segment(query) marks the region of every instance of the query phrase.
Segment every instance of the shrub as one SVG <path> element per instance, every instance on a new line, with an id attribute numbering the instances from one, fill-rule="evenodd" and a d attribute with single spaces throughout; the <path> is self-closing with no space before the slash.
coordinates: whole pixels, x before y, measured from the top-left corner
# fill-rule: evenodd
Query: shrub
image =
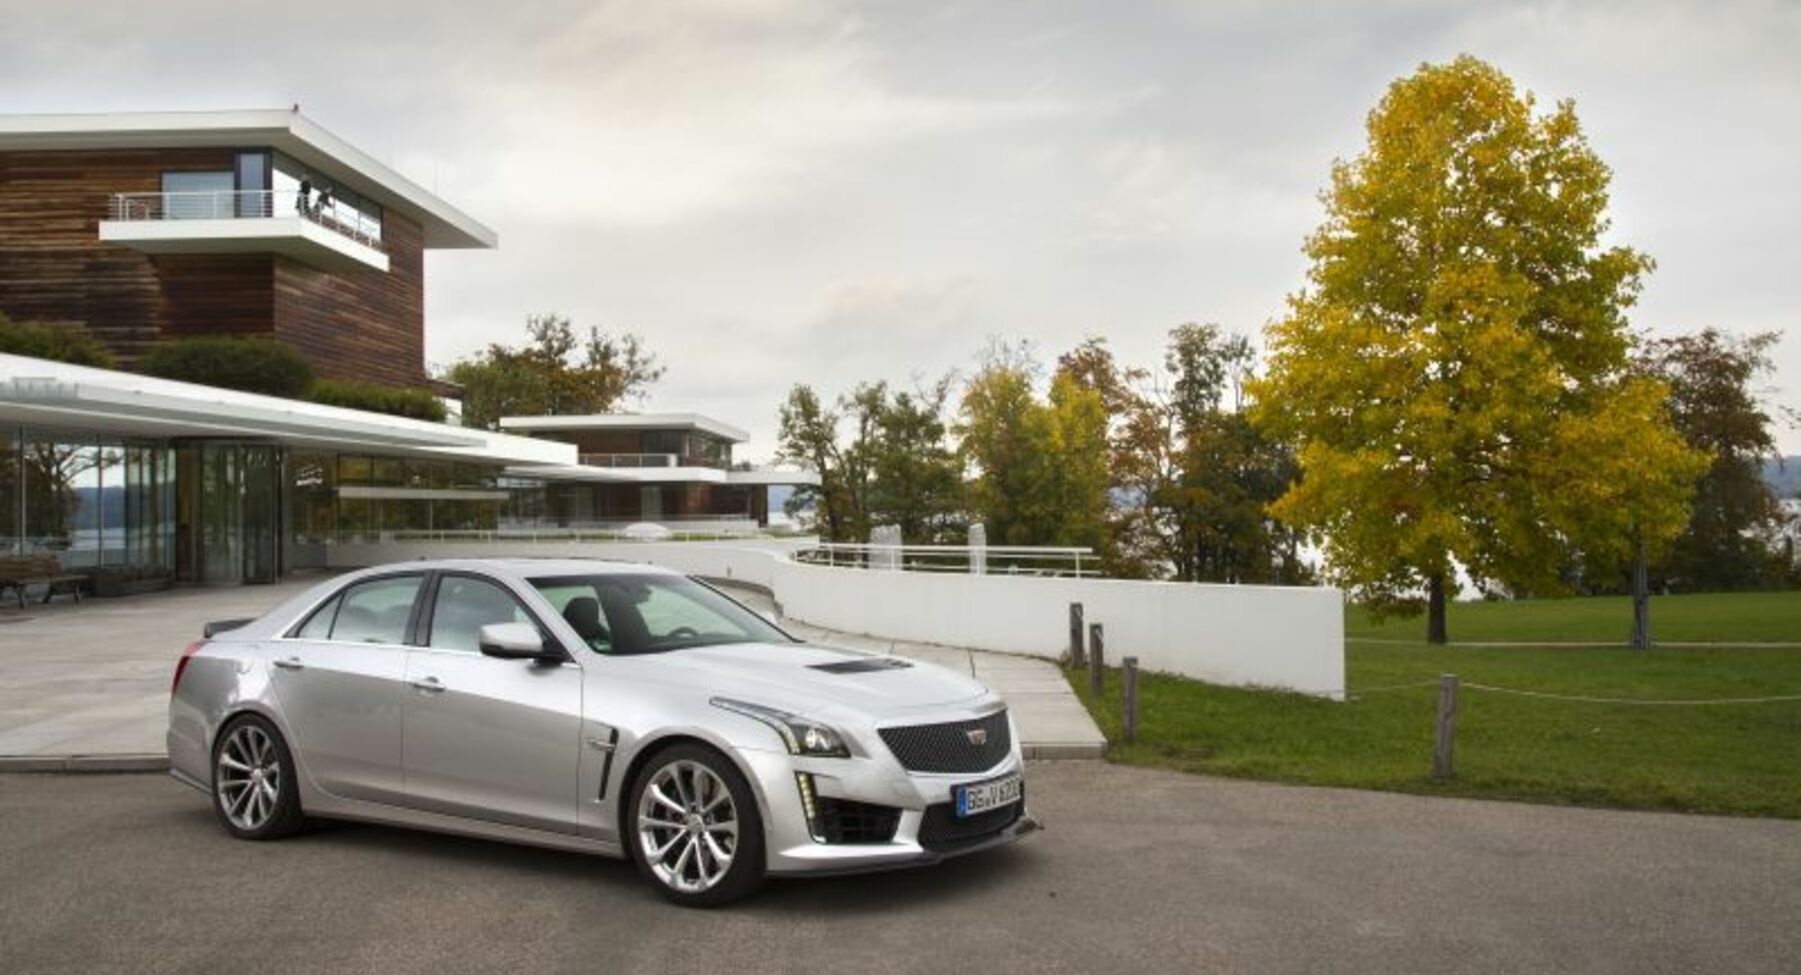
<path id="1" fill-rule="evenodd" d="M 10 354 L 102 368 L 116 368 L 116 360 L 110 351 L 84 330 L 14 322 L 0 313 L 0 354 Z"/>
<path id="2" fill-rule="evenodd" d="M 311 396 L 312 401 L 324 404 L 441 423 L 446 418 L 446 409 L 443 403 L 429 391 L 417 388 L 393 387 L 353 380 L 323 379 L 314 384 Z"/>
<path id="3" fill-rule="evenodd" d="M 292 399 L 303 399 L 314 385 L 312 366 L 299 351 L 288 345 L 271 339 L 222 336 L 206 336 L 178 340 L 159 345 L 139 360 L 136 370 L 152 376 Z"/>

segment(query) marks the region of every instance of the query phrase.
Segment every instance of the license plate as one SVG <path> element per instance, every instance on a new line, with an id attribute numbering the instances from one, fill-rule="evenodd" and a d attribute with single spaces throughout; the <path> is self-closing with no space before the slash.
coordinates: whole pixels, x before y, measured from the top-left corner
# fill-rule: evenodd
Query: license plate
<path id="1" fill-rule="evenodd" d="M 952 792 L 957 817 L 969 817 L 1020 801 L 1022 793 L 1023 779 L 1016 773 L 998 779 L 953 787 Z"/>

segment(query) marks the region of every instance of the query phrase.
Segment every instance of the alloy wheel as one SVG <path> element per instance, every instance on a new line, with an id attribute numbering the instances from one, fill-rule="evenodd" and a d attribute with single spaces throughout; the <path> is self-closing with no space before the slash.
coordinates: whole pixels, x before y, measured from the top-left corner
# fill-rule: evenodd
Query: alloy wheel
<path id="1" fill-rule="evenodd" d="M 244 831 L 255 831 L 263 828 L 278 811 L 283 785 L 281 763 L 273 740 L 265 730 L 253 722 L 245 722 L 233 729 L 219 750 L 215 778 L 221 809 L 232 824 Z"/>
<path id="2" fill-rule="evenodd" d="M 739 820 L 729 787 L 715 772 L 699 762 L 683 759 L 659 767 L 641 792 L 637 814 L 637 831 L 644 862 L 661 883 L 677 892 L 690 894 L 708 891 L 725 879 L 739 848 Z"/>

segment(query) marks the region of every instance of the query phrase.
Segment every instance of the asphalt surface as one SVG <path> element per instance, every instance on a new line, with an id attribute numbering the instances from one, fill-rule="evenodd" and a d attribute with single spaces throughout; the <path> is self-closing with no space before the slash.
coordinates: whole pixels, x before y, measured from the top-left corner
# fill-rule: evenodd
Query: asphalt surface
<path id="1" fill-rule="evenodd" d="M 772 884 L 750 902 L 708 913 L 666 905 L 621 862 L 376 827 L 339 825 L 268 845 L 229 840 L 202 796 L 162 776 L 0 776 L 0 972 L 318 972 L 431 973 L 930 972 L 1446 972 L 1795 973 L 1801 964 L 1801 823 L 1599 811 L 1274 786 L 1072 762 L 1035 764 L 1028 774 L 1033 807 L 1050 828 L 1012 847 L 922 871 Z"/>

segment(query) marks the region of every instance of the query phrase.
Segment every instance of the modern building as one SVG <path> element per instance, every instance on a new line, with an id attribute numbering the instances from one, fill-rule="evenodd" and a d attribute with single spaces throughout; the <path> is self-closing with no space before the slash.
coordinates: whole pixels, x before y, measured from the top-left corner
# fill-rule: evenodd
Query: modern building
<path id="1" fill-rule="evenodd" d="M 694 415 L 509 418 L 498 433 L 0 354 L 0 553 L 55 553 L 66 567 L 209 584 L 268 581 L 290 570 L 326 565 L 325 547 L 346 539 L 425 533 L 581 532 L 651 521 L 718 531 L 751 530 L 768 519 L 767 485 L 809 482 L 806 473 L 740 469 L 731 458 L 743 431 Z M 304 353 L 322 376 L 408 386 L 430 385 L 424 366 L 423 253 L 428 248 L 493 248 L 496 233 L 292 111 L 0 117 L 0 311 L 15 320 L 88 330 L 128 362 L 157 342 L 194 335 L 259 335 L 286 341 Z"/>
<path id="2" fill-rule="evenodd" d="M 128 362 L 165 338 L 209 334 L 259 335 L 280 339 L 303 351 L 321 376 L 415 386 L 430 384 L 424 368 L 424 252 L 429 249 L 495 247 L 496 233 L 293 110 L 0 116 L 0 311 L 14 319 L 85 328 Z"/>

